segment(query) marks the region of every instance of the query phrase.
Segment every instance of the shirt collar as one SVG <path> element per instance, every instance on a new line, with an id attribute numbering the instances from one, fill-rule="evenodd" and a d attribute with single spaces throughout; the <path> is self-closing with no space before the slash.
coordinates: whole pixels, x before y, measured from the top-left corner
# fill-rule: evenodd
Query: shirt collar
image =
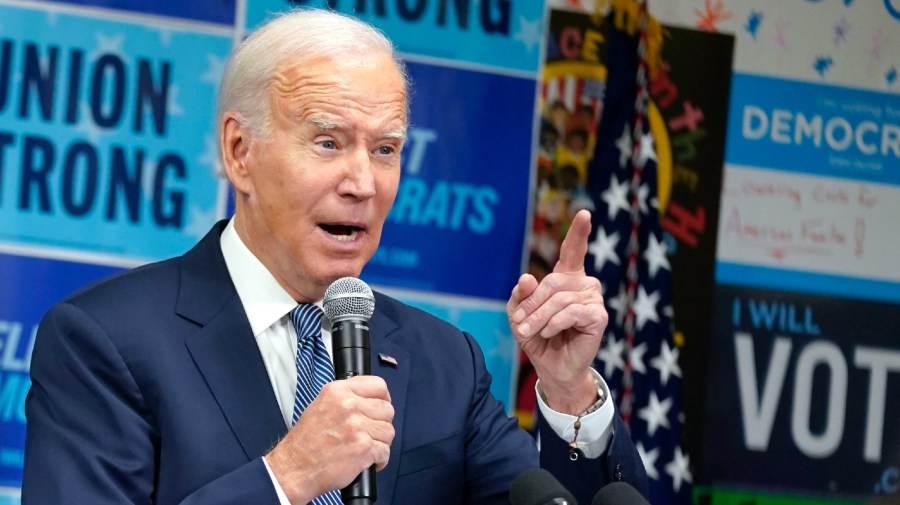
<path id="1" fill-rule="evenodd" d="M 277 281 L 271 273 L 262 263 L 246 246 L 238 235 L 234 227 L 234 219 L 231 219 L 220 237 L 221 249 L 231 278 L 248 318 L 254 337 L 259 335 L 295 308 L 298 304 Z"/>

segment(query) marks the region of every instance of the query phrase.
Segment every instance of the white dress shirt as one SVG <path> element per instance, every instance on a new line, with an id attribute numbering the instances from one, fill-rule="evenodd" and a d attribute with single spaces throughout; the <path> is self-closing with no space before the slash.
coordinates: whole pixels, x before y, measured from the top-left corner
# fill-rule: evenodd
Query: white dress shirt
<path id="1" fill-rule="evenodd" d="M 220 238 L 220 244 L 228 271 L 246 313 L 280 409 L 287 427 L 291 427 L 296 386 L 296 368 L 297 336 L 290 319 L 290 313 L 298 304 L 278 283 L 274 277 L 246 246 L 237 234 L 232 218 Z M 581 418 L 581 426 L 578 436 L 578 445 L 587 458 L 595 458 L 604 452 L 612 432 L 612 423 L 614 408 L 611 401 L 607 401 L 598 410 Z M 552 429 L 565 440 L 573 439 L 576 416 L 560 413 L 550 409 L 538 393 L 538 405 L 543 415 Z M 332 355 L 331 335 L 324 318 L 322 336 L 328 352 Z M 263 458 L 283 505 L 290 504 Z M 604 390 L 606 399 L 610 398 L 608 386 L 599 374 L 594 370 L 595 376 Z"/>

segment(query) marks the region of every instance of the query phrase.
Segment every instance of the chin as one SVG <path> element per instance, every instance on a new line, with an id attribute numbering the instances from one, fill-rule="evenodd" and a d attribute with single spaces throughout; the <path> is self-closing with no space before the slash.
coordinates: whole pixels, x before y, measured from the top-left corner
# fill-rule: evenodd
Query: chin
<path id="1" fill-rule="evenodd" d="M 359 277 L 360 274 L 364 265 L 357 262 L 347 262 L 335 261 L 331 266 L 325 276 L 325 277 L 329 279 L 329 284 L 335 280 L 342 277 Z"/>

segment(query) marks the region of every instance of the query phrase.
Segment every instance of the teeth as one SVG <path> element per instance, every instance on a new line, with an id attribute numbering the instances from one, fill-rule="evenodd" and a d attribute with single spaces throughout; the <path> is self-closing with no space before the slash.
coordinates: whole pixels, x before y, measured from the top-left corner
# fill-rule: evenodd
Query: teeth
<path id="1" fill-rule="evenodd" d="M 353 228 L 349 234 L 345 235 L 331 235 L 339 241 L 348 242 L 355 240 L 357 238 L 359 231 Z"/>

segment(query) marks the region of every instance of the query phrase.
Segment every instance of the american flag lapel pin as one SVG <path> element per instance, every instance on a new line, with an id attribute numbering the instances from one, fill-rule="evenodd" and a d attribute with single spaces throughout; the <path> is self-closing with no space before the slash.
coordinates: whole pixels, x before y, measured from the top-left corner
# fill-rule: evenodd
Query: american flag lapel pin
<path id="1" fill-rule="evenodd" d="M 382 353 L 378 353 L 378 357 L 379 361 L 383 363 L 391 366 L 395 368 L 398 366 L 398 361 L 393 357 Z"/>

